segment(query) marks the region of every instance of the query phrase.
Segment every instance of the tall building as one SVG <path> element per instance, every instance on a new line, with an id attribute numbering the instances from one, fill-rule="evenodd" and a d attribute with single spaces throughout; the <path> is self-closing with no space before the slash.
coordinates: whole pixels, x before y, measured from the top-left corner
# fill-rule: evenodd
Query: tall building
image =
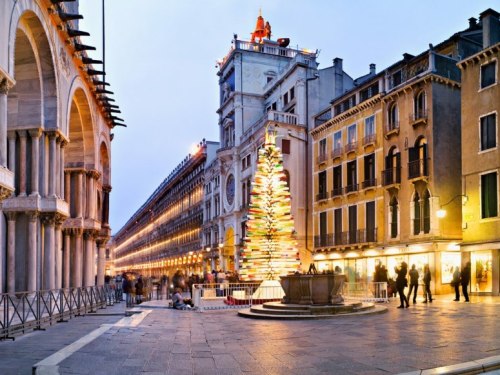
<path id="1" fill-rule="evenodd" d="M 68 6 L 61 2 L 25 0 L 20 2 L 0 1 L 0 213 L 0 292 L 15 292 L 94 285 L 96 273 L 98 284 L 104 284 L 104 244 L 110 236 L 108 221 L 111 164 L 111 129 L 117 124 L 110 110 L 109 101 L 97 76 L 104 74 L 93 66 L 102 62 L 90 59 L 85 52 L 91 47 L 81 44 L 80 35 L 87 35 L 78 29 L 78 1 Z"/>
<path id="2" fill-rule="evenodd" d="M 310 182 L 310 143 L 308 131 L 313 116 L 331 100 L 353 86 L 353 81 L 342 69 L 342 59 L 335 59 L 333 66 L 318 70 L 317 52 L 289 47 L 289 38 L 272 39 L 270 26 L 260 15 L 250 41 L 241 40 L 235 35 L 229 52 L 219 63 L 220 106 L 217 111 L 219 115 L 220 143 L 221 148 L 217 151 L 217 159 L 207 171 L 206 178 L 205 219 L 203 227 L 204 235 L 204 246 L 212 252 L 213 268 L 228 270 L 237 270 L 245 232 L 252 177 L 255 171 L 258 150 L 264 142 L 264 135 L 266 127 L 274 127 L 277 132 L 277 142 L 283 154 L 285 171 L 292 199 L 292 214 L 295 220 L 296 237 L 302 261 L 306 266 L 312 259 L 312 242 L 307 233 L 311 233 L 311 198 L 312 190 Z"/>
<path id="3" fill-rule="evenodd" d="M 181 270 L 185 274 L 201 274 L 203 269 L 208 267 L 204 263 L 208 262 L 206 253 L 201 244 L 201 230 L 203 219 L 204 189 L 204 175 L 206 167 L 214 158 L 218 143 L 202 140 L 194 153 L 189 155 L 178 165 L 128 221 L 113 237 L 112 245 L 115 273 L 130 271 L 149 276 L 173 275 L 177 270 Z"/>
<path id="4" fill-rule="evenodd" d="M 415 264 L 421 275 L 425 264 L 429 263 L 436 293 L 449 292 L 453 269 L 461 263 L 460 244 L 462 238 L 461 205 L 446 205 L 450 200 L 461 194 L 460 109 L 460 72 L 456 65 L 459 60 L 480 50 L 481 26 L 471 23 L 467 29 L 416 56 L 405 54 L 403 59 L 376 74 L 373 65 L 369 74 L 356 80 L 354 88 L 332 102 L 331 106 L 317 116 L 316 127 L 311 132 L 314 139 L 313 169 L 315 258 L 318 270 L 333 270 L 337 265 L 343 269 L 351 282 L 372 281 L 376 265 L 385 266 L 390 277 L 395 278 L 394 267 L 404 261 L 410 265 Z M 437 218 L 438 211 L 445 205 L 450 214 L 443 218 Z"/>
<path id="5" fill-rule="evenodd" d="M 500 289 L 499 251 L 500 247 L 499 183 L 500 155 L 499 141 L 500 85 L 500 28 L 499 13 L 489 8 L 480 15 L 479 23 L 482 27 L 482 44 L 479 52 L 462 60 L 458 65 L 462 74 L 461 98 L 462 174 L 461 194 L 466 203 L 463 207 L 463 240 L 461 244 L 463 262 L 471 261 L 471 292 L 499 295 Z M 476 24 L 477 20 L 471 17 L 471 23 Z"/>

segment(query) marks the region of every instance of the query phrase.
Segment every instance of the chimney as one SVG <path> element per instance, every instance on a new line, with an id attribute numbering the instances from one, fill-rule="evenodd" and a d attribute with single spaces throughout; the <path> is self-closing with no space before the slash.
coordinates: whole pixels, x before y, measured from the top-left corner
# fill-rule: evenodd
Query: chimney
<path id="1" fill-rule="evenodd" d="M 500 19 L 499 21 L 500 14 L 493 9 L 489 8 L 480 14 L 480 21 L 482 22 L 483 40 L 483 48 L 487 48 L 499 42 L 500 42 Z"/>
<path id="2" fill-rule="evenodd" d="M 336 97 L 342 94 L 344 90 L 343 83 L 343 59 L 337 57 L 333 59 L 334 73 L 334 91 L 335 89 L 334 96 Z"/>
<path id="3" fill-rule="evenodd" d="M 469 28 L 474 28 L 477 24 L 477 19 L 473 17 L 472 17 L 468 19 L 469 23 Z"/>
<path id="4" fill-rule="evenodd" d="M 372 63 L 369 66 L 370 74 L 373 75 L 376 73 L 376 64 Z"/>

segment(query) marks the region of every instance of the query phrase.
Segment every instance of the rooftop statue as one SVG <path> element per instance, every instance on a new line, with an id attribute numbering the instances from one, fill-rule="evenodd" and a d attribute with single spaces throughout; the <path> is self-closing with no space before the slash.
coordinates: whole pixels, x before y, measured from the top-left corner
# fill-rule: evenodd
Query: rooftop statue
<path id="1" fill-rule="evenodd" d="M 251 34 L 251 43 L 255 43 L 257 38 L 259 39 L 259 43 L 262 43 L 263 38 L 271 39 L 271 26 L 269 22 L 265 22 L 264 19 L 261 14 L 261 11 L 259 11 L 259 16 L 258 16 L 256 25 L 255 29 Z"/>

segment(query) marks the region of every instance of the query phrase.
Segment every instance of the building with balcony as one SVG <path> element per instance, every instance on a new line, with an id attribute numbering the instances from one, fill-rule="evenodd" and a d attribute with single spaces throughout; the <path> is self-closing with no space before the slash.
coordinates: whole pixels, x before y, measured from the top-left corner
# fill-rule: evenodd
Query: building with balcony
<path id="1" fill-rule="evenodd" d="M 463 239 L 460 246 L 462 253 L 462 262 L 471 261 L 471 289 L 473 293 L 499 295 L 500 290 L 499 263 L 500 235 L 499 188 L 500 152 L 498 132 L 499 127 L 500 101 L 500 29 L 499 12 L 489 9 L 481 13 L 479 22 L 482 26 L 482 46 L 481 51 L 459 62 L 462 77 L 461 90 L 462 94 L 461 98 L 462 174 L 461 195 L 444 208 L 448 210 L 462 208 L 463 232 Z M 467 202 L 461 206 L 462 200 Z M 470 22 L 477 22 L 473 18 Z"/>
<path id="2" fill-rule="evenodd" d="M 310 139 L 308 131 L 313 119 L 312 115 L 334 98 L 353 86 L 352 80 L 342 69 L 342 59 L 335 59 L 333 66 L 318 70 L 317 52 L 287 47 L 290 40 L 283 38 L 274 41 L 269 34 L 258 42 L 240 40 L 235 34 L 230 51 L 219 63 L 220 106 L 218 110 L 221 148 L 217 152 L 217 158 L 206 179 L 207 194 L 205 205 L 208 215 L 204 224 L 204 246 L 213 252 L 217 248 L 215 267 L 227 270 L 237 270 L 245 232 L 252 180 L 256 167 L 258 151 L 264 141 L 265 128 L 272 127 L 277 131 L 278 145 L 283 153 L 284 165 L 292 200 L 292 214 L 295 220 L 299 252 L 303 264 L 308 265 L 312 258 L 312 240 L 306 235 L 311 232 L 311 201 L 312 190 L 310 182 Z M 259 24 L 263 25 L 263 18 L 259 16 L 255 33 L 260 33 Z"/>
<path id="3" fill-rule="evenodd" d="M 334 100 L 331 105 L 316 116 L 315 127 L 311 132 L 313 139 L 313 226 L 315 257 L 318 270 L 333 270 L 337 265 L 343 269 L 351 281 L 372 281 L 376 265 L 385 265 L 391 278 L 395 278 L 394 268 L 403 261 L 416 265 L 421 275 L 424 264 L 429 264 L 433 275 L 433 287 L 437 293 L 448 292 L 454 266 L 460 266 L 460 244 L 462 233 L 460 206 L 454 207 L 446 218 L 438 219 L 436 214 L 442 205 L 461 192 L 460 111 L 460 72 L 455 63 L 480 50 L 481 26 L 472 22 L 467 29 L 454 35 L 445 41 L 416 56 L 404 54 L 402 59 L 377 74 L 372 64 L 369 74 L 354 80 L 355 87 Z"/>
<path id="4" fill-rule="evenodd" d="M 46 0 L 27 0 L 22 2 L 0 1 L 0 109 L 0 244 L 0 292 L 16 292 L 95 285 L 96 273 L 98 285 L 104 283 L 104 244 L 110 236 L 108 221 L 111 163 L 111 130 L 117 123 L 117 106 L 111 105 L 104 89 L 105 83 L 97 79 L 105 74 L 93 67 L 103 62 L 87 57 L 86 50 L 95 48 L 81 44 L 80 36 L 89 34 L 78 29 L 78 1 L 69 4 Z"/>
<path id="5" fill-rule="evenodd" d="M 127 271 L 150 276 L 172 275 L 179 269 L 185 274 L 201 274 L 204 267 L 204 254 L 201 242 L 204 204 L 204 178 L 206 166 L 210 164 L 215 157 L 219 143 L 203 141 L 199 144 L 196 152 L 187 156 L 170 174 L 159 186 L 148 199 L 113 237 L 113 245 L 114 271 L 118 273 Z"/>

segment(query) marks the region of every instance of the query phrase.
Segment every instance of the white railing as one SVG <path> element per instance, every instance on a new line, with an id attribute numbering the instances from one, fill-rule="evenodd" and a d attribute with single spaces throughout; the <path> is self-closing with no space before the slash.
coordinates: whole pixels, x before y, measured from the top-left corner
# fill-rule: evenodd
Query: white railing
<path id="1" fill-rule="evenodd" d="M 345 300 L 354 300 L 368 302 L 389 302 L 389 298 L 387 288 L 387 282 L 358 282 L 356 283 L 344 283 L 342 294 Z"/>
<path id="2" fill-rule="evenodd" d="M 213 283 L 211 284 L 194 284 L 192 288 L 192 298 L 194 306 L 201 312 L 206 310 L 237 309 L 249 307 L 255 304 L 261 304 L 272 301 L 279 301 L 284 297 L 284 292 L 280 285 L 274 286 L 265 286 L 260 283 Z"/>

